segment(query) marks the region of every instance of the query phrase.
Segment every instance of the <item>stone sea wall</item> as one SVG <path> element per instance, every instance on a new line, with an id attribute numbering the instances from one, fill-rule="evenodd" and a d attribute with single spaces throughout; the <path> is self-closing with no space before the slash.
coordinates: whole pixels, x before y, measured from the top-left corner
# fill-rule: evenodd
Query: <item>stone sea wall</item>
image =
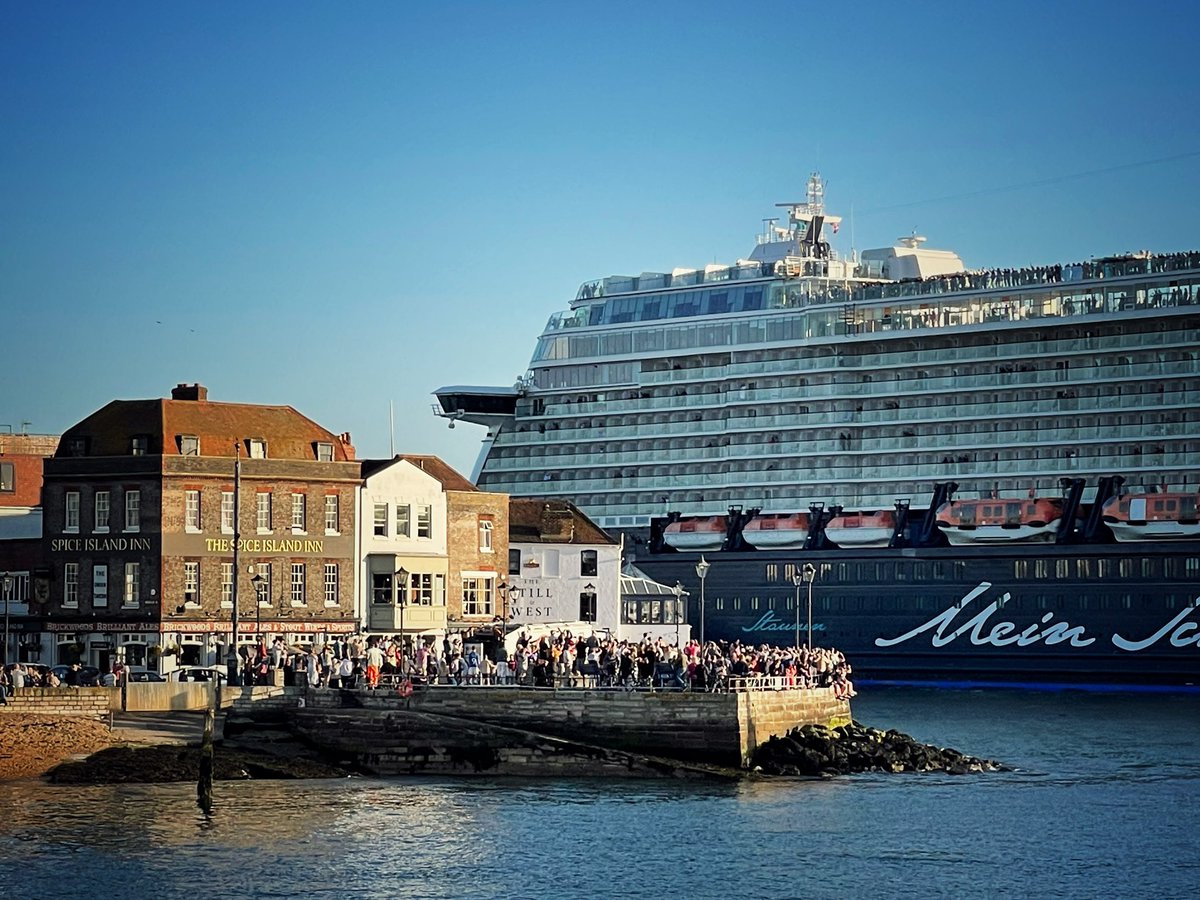
<path id="1" fill-rule="evenodd" d="M 58 688 L 24 688 L 9 698 L 7 704 L 0 704 L 0 716 L 17 713 L 56 716 L 108 717 L 110 709 L 120 709 L 120 691 L 116 688 L 79 688 L 62 687 Z"/>
<path id="2" fill-rule="evenodd" d="M 831 689 L 747 692 L 726 694 L 573 690 L 534 690 L 510 688 L 440 688 L 416 692 L 407 700 L 388 692 L 354 693 L 335 691 L 310 691 L 305 695 L 307 710 L 407 711 L 425 714 L 424 725 L 436 735 L 439 724 L 448 729 L 456 722 L 495 726 L 618 751 L 653 755 L 682 761 L 739 767 L 747 764 L 754 749 L 767 740 L 805 724 L 838 725 L 851 721 L 849 702 L 834 699 Z"/>

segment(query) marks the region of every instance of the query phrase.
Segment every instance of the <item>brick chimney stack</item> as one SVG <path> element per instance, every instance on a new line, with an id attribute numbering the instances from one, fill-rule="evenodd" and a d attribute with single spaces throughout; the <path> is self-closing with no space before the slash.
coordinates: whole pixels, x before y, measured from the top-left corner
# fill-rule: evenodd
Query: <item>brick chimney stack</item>
<path id="1" fill-rule="evenodd" d="M 199 401 L 207 401 L 207 388 L 197 383 L 193 384 L 179 383 L 171 390 L 171 400 Z"/>

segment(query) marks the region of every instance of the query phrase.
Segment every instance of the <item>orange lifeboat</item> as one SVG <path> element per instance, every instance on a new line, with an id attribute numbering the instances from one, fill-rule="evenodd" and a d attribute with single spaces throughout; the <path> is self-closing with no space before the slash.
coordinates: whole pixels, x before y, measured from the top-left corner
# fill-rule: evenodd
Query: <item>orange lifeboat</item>
<path id="1" fill-rule="evenodd" d="M 689 551 L 704 551 L 720 549 L 726 538 L 726 516 L 711 516 L 681 519 L 667 525 L 664 529 L 663 536 L 665 543 L 678 550 Z"/>
<path id="2" fill-rule="evenodd" d="M 1054 540 L 1063 505 L 1059 500 L 1041 499 L 989 498 L 974 500 L 957 500 L 944 503 L 937 511 L 937 523 L 951 544 L 960 545 L 985 543 L 1036 542 Z"/>
<path id="3" fill-rule="evenodd" d="M 850 548 L 887 546 L 893 535 L 895 524 L 895 513 L 889 509 L 884 511 L 844 514 L 832 518 L 826 526 L 825 531 L 827 538 L 839 547 Z"/>
<path id="4" fill-rule="evenodd" d="M 1103 505 L 1103 520 L 1113 533 L 1117 540 L 1122 542 L 1188 539 L 1200 538 L 1200 493 L 1163 492 L 1128 494 L 1112 498 Z"/>
<path id="5" fill-rule="evenodd" d="M 803 546 L 808 537 L 809 525 L 809 516 L 806 512 L 792 514 L 761 514 L 752 519 L 744 526 L 743 537 L 752 546 L 758 549 L 793 548 Z"/>

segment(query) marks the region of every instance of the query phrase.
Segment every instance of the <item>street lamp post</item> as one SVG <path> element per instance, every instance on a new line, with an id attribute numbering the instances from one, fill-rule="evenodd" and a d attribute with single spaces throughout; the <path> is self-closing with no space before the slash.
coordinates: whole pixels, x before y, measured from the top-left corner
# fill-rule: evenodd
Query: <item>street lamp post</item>
<path id="1" fill-rule="evenodd" d="M 673 611 L 676 627 L 676 648 L 679 649 L 680 645 L 681 605 L 681 600 L 683 589 L 681 582 L 677 581 L 674 586 L 673 591 L 675 599 L 674 611 Z"/>
<path id="2" fill-rule="evenodd" d="M 400 614 L 400 637 L 401 669 L 403 673 L 407 671 L 406 659 L 407 655 L 404 619 L 404 613 L 407 602 L 407 590 L 410 574 L 402 565 L 396 572 L 396 593 Z"/>
<path id="3" fill-rule="evenodd" d="M 795 622 L 794 645 L 798 650 L 801 645 L 800 638 L 800 587 L 804 582 L 804 578 L 800 567 L 796 567 L 792 579 L 795 586 Z"/>
<path id="4" fill-rule="evenodd" d="M 813 584 L 816 574 L 816 568 L 810 563 L 806 563 L 803 568 L 802 573 L 808 585 L 807 606 L 807 649 L 811 654 L 812 646 L 812 596 Z"/>
<path id="5" fill-rule="evenodd" d="M 707 562 L 702 554 L 695 568 L 696 573 L 700 581 L 700 640 L 702 649 L 706 645 L 705 632 L 705 580 L 711 564 Z"/>
<path id="6" fill-rule="evenodd" d="M 239 581 L 239 557 L 241 537 L 240 526 L 240 488 L 241 466 L 241 441 L 236 441 L 235 446 L 235 457 L 233 503 L 233 535 L 232 558 L 233 576 L 231 600 L 231 639 L 227 657 L 227 681 L 230 687 L 241 686 L 238 650 L 238 637 L 239 623 L 238 619 Z"/>
<path id="7" fill-rule="evenodd" d="M 10 611 L 9 609 L 10 599 L 15 583 L 15 579 L 11 573 L 4 573 L 3 578 L 1 583 L 4 595 L 4 635 L 3 666 L 7 667 L 9 660 L 10 622 Z"/>

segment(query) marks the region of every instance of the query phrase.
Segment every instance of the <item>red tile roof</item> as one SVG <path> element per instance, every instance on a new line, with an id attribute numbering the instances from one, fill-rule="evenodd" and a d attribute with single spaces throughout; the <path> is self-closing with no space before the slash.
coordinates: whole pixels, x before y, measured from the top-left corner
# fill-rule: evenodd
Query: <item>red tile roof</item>
<path id="1" fill-rule="evenodd" d="M 135 436 L 149 436 L 148 455 L 180 455 L 179 435 L 199 437 L 201 456 L 234 457 L 236 444 L 240 441 L 243 456 L 248 456 L 250 439 L 261 439 L 267 443 L 267 458 L 316 460 L 316 443 L 332 443 L 334 461 L 354 460 L 354 449 L 347 434 L 338 435 L 322 427 L 290 406 L 274 406 L 194 400 L 156 399 L 152 400 L 114 400 L 65 431 L 55 456 L 71 456 L 73 438 L 85 438 L 88 442 L 87 456 L 128 456 L 131 451 L 131 439 Z"/>

